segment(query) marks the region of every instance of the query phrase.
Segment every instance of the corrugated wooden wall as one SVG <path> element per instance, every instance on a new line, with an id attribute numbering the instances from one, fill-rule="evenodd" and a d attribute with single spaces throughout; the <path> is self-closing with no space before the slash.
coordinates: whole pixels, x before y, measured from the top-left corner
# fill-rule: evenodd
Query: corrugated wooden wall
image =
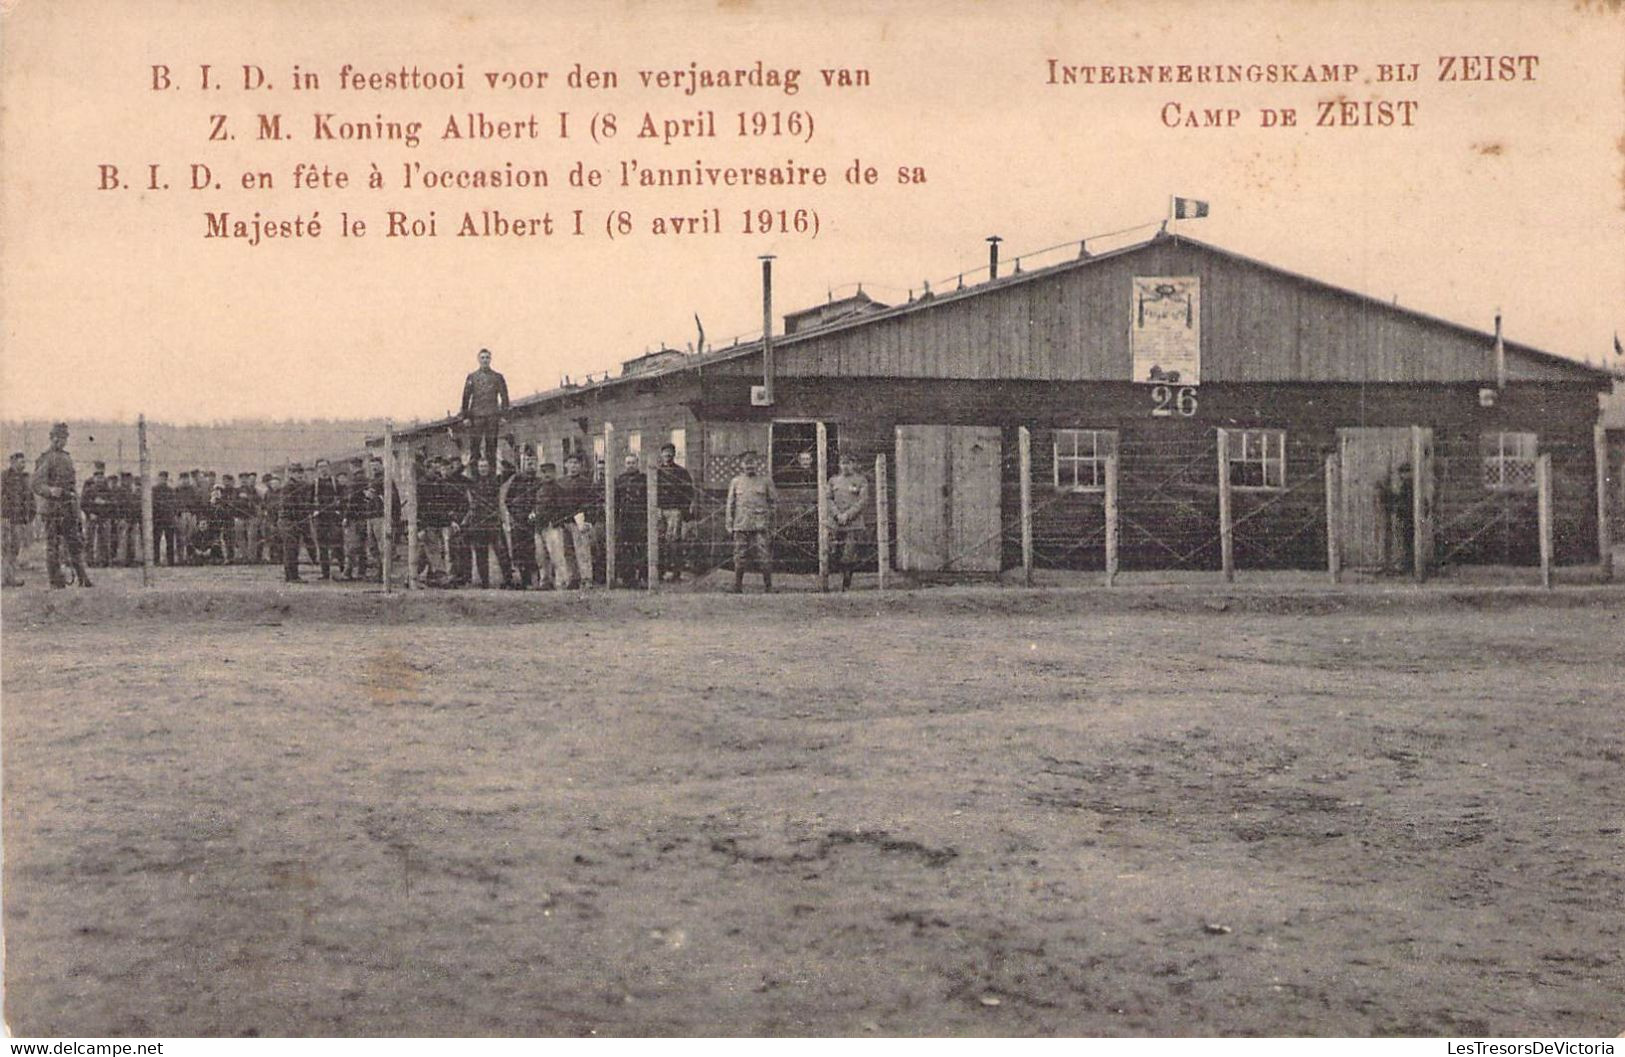
<path id="1" fill-rule="evenodd" d="M 1203 383 L 1289 381 L 1393 382 L 1494 380 L 1492 339 L 1193 244 L 1166 239 L 1124 254 L 1019 281 L 1004 280 L 971 296 L 943 296 L 929 306 L 822 335 L 783 341 L 776 360 L 782 376 L 850 376 L 1129 381 L 1131 288 L 1134 276 L 1198 276 L 1202 282 L 1202 377 Z M 1579 369 L 1520 355 L 1514 345 L 1507 353 L 1512 378 L 1554 380 L 1580 377 Z M 759 358 L 752 356 L 710 369 L 732 374 L 759 371 Z"/>

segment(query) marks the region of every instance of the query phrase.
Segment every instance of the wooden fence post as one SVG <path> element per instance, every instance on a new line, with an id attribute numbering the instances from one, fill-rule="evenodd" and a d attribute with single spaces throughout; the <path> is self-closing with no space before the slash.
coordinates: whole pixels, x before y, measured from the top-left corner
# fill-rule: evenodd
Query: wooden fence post
<path id="1" fill-rule="evenodd" d="M 1597 531 L 1599 562 L 1599 574 L 1604 581 L 1611 580 L 1613 573 L 1612 546 L 1612 527 L 1610 515 L 1610 497 L 1611 487 L 1617 487 L 1612 480 L 1605 428 L 1599 424 L 1594 427 L 1594 449 L 1596 476 L 1597 510 Z"/>
<path id="2" fill-rule="evenodd" d="M 1538 524 L 1541 585 L 1549 590 L 1552 586 L 1552 505 L 1551 490 L 1551 458 L 1549 452 L 1537 456 L 1536 469 L 1538 500 Z"/>
<path id="3" fill-rule="evenodd" d="M 386 419 L 383 445 L 384 453 L 383 458 L 385 467 L 383 501 L 383 518 L 385 523 L 380 556 L 382 585 L 384 594 L 392 594 L 393 510 L 393 484 L 395 467 L 392 419 Z M 363 541 L 362 552 L 364 557 L 366 548 Z"/>
<path id="4" fill-rule="evenodd" d="M 603 426 L 605 457 L 604 499 L 605 517 L 604 523 L 605 573 L 605 590 L 611 590 L 615 587 L 617 575 L 617 553 L 618 515 L 614 482 L 615 475 L 611 468 L 615 465 L 614 430 L 612 423 L 606 421 Z"/>
<path id="5" fill-rule="evenodd" d="M 659 464 L 659 449 L 645 455 L 646 497 L 646 590 L 655 591 L 659 584 L 660 542 L 659 537 L 659 522 L 660 516 L 658 504 L 659 492 L 658 470 Z"/>
<path id="6" fill-rule="evenodd" d="M 1341 582 L 1342 561 L 1340 531 L 1341 511 L 1341 494 L 1340 457 L 1336 452 L 1326 456 L 1325 472 L 1326 530 L 1328 570 L 1331 582 L 1336 584 Z"/>
<path id="7" fill-rule="evenodd" d="M 1230 475 L 1229 470 L 1229 432 L 1221 426 L 1218 430 L 1217 445 L 1220 531 L 1221 541 L 1221 562 L 1224 580 L 1231 583 L 1234 579 L 1234 562 Z"/>
<path id="8" fill-rule="evenodd" d="M 1114 586 L 1118 569 L 1119 523 L 1119 468 L 1118 455 L 1114 453 L 1107 457 L 1106 464 L 1105 499 L 1105 582 L 1108 587 Z"/>
<path id="9" fill-rule="evenodd" d="M 890 520 L 889 485 L 887 474 L 887 457 L 883 454 L 877 454 L 875 465 L 875 485 L 878 589 L 884 591 L 888 585 L 890 560 L 890 548 L 889 525 Z"/>
<path id="10" fill-rule="evenodd" d="M 407 469 L 403 476 L 405 491 L 402 504 L 406 530 L 406 554 L 408 562 L 408 573 L 406 579 L 407 591 L 415 591 L 421 587 L 418 577 L 418 562 L 420 554 L 417 475 L 416 455 L 414 451 L 408 461 Z M 394 527 L 391 523 L 391 536 Z"/>
<path id="11" fill-rule="evenodd" d="M 1428 570 L 1428 555 L 1431 539 L 1430 527 L 1427 522 L 1430 508 L 1427 491 L 1431 484 L 1432 477 L 1423 427 L 1414 424 L 1411 429 L 1412 511 L 1412 531 L 1413 575 L 1416 582 L 1420 583 L 1426 579 Z"/>
<path id="12" fill-rule="evenodd" d="M 141 478 L 142 570 L 142 587 L 152 586 L 154 552 L 156 544 L 154 529 L 152 478 L 145 419 L 143 414 L 138 417 L 138 468 Z M 58 576 L 58 570 L 52 569 L 49 574 L 54 578 Z"/>
<path id="13" fill-rule="evenodd" d="M 1032 485 L 1031 474 L 1032 468 L 1031 435 L 1029 427 L 1021 426 L 1018 431 L 1018 438 L 1020 473 L 1020 530 L 1023 576 L 1024 584 L 1030 588 L 1033 584 L 1034 564 L 1032 506 Z"/>
<path id="14" fill-rule="evenodd" d="M 830 545 L 827 445 L 827 425 L 821 420 L 815 424 L 816 444 L 816 475 L 818 492 L 816 504 L 817 528 L 818 586 L 820 592 L 827 592 L 829 585 L 829 553 Z"/>

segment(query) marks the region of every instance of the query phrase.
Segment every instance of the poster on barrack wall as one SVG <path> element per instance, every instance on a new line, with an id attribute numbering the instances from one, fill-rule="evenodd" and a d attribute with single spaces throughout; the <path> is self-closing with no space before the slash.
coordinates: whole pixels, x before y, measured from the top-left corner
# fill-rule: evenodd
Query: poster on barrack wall
<path id="1" fill-rule="evenodd" d="M 1136 277 L 1133 281 L 1133 316 L 1131 343 L 1134 378 L 1136 382 L 1191 386 L 1200 384 L 1201 346 L 1201 320 L 1200 279 L 1196 277 Z"/>
<path id="2" fill-rule="evenodd" d="M 428 1036 L 1044 1037 L 1415 1037 L 1461 1040 L 1617 1036 L 1621 1024 L 1621 585 L 1610 564 L 1625 533 L 1625 252 L 1625 7 L 1614 0 L 293 0 L 0 0 L 0 445 L 4 445 L 0 813 L 6 1030 L 42 1040 Z"/>

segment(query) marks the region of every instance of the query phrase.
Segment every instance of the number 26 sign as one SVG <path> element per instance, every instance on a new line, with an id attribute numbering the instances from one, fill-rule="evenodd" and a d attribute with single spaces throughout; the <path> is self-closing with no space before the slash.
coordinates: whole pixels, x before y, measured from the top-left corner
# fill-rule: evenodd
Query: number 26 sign
<path id="1" fill-rule="evenodd" d="M 1151 414 L 1155 417 L 1170 417 L 1177 414 L 1182 417 L 1193 417 L 1198 408 L 1197 389 L 1193 386 L 1173 386 L 1160 384 L 1151 387 L 1152 407 Z"/>

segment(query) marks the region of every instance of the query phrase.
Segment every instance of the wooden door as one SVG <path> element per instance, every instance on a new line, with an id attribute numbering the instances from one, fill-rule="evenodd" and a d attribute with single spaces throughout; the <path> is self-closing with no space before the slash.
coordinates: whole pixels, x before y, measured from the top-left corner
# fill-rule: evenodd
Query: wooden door
<path id="1" fill-rule="evenodd" d="M 1000 478 L 1002 447 L 1001 432 L 996 426 L 951 427 L 949 444 L 951 477 L 949 525 L 949 569 L 961 572 L 998 572 L 1001 566 L 1002 538 Z"/>
<path id="2" fill-rule="evenodd" d="M 896 429 L 896 513 L 898 537 L 898 566 L 900 570 L 926 572 L 942 570 L 947 554 L 948 499 L 949 495 L 947 427 L 924 425 L 899 425 Z"/>
<path id="3" fill-rule="evenodd" d="M 904 571 L 998 572 L 1001 564 L 1001 433 L 997 427 L 972 426 L 898 425 L 896 432 L 898 567 Z"/>
<path id="4" fill-rule="evenodd" d="M 1397 519 L 1392 508 L 1393 497 L 1400 493 L 1399 474 L 1410 469 L 1412 434 L 1410 427 L 1351 427 L 1338 430 L 1342 482 L 1341 530 L 1344 565 L 1356 569 L 1397 568 L 1409 552 L 1409 542 L 1394 538 L 1396 526 L 1411 524 L 1409 514 Z"/>

